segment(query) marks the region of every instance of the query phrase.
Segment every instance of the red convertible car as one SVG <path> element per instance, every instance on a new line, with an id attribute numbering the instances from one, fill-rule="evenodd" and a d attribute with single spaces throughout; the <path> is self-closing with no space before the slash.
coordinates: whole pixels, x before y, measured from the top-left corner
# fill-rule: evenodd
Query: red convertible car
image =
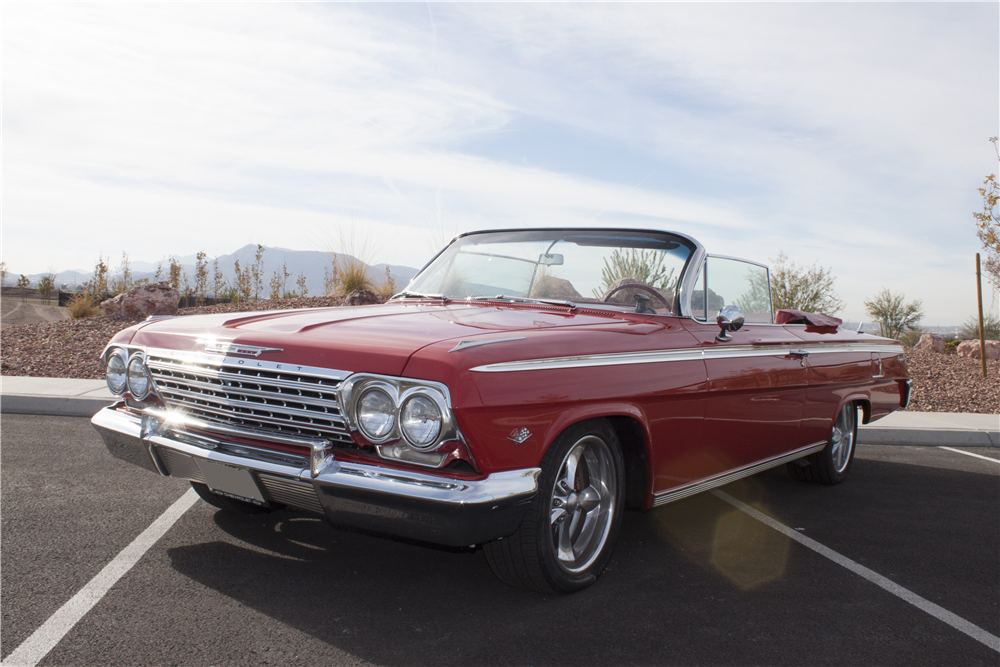
<path id="1" fill-rule="evenodd" d="M 334 525 L 444 545 L 481 546 L 493 571 L 506 583 L 548 593 L 576 591 L 592 583 L 606 567 L 625 508 L 647 510 L 782 464 L 798 479 L 826 484 L 841 483 L 851 470 L 859 419 L 869 423 L 907 405 L 910 388 L 903 349 L 898 342 L 842 329 L 833 317 L 772 309 L 768 269 L 754 262 L 710 254 L 692 237 L 661 231 L 581 228 L 486 231 L 459 235 L 398 294 L 383 305 L 150 319 L 117 334 L 103 353 L 109 388 L 120 400 L 92 418 L 112 455 L 162 475 L 188 480 L 203 499 L 221 509 L 250 512 L 284 509 L 322 514 Z"/>

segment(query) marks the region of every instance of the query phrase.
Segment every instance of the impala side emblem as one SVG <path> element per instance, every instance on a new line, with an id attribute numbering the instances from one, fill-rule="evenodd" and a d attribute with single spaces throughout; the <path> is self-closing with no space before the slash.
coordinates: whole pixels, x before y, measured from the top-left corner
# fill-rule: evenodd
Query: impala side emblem
<path id="1" fill-rule="evenodd" d="M 240 345 L 228 343 L 215 343 L 205 342 L 205 352 L 213 353 L 258 357 L 261 353 L 276 352 L 281 352 L 284 350 L 277 348 L 271 348 L 254 346 Z"/>
<path id="2" fill-rule="evenodd" d="M 522 427 L 523 428 L 513 430 L 507 438 L 517 444 L 521 444 L 527 440 L 531 435 L 531 434 L 527 429 Z"/>

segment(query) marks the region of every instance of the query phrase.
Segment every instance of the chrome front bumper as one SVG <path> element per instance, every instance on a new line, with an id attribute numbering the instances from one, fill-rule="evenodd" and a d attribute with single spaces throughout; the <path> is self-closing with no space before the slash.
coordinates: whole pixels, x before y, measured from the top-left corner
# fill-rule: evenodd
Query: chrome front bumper
<path id="1" fill-rule="evenodd" d="M 267 502 L 325 514 L 331 524 L 452 546 L 474 545 L 514 533 L 537 490 L 538 468 L 499 472 L 477 481 L 459 480 L 441 475 L 406 471 L 378 466 L 339 461 L 330 456 L 313 455 L 311 460 L 242 444 L 227 439 L 206 437 L 202 428 L 195 434 L 180 424 L 165 423 L 149 414 L 141 418 L 111 406 L 98 412 L 91 420 L 112 456 L 159 474 L 205 483 L 198 461 L 211 461 L 249 470 Z"/>

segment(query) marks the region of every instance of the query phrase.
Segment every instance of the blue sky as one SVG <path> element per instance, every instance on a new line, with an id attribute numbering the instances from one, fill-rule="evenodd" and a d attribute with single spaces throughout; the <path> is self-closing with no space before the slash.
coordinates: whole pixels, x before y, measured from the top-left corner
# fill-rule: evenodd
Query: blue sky
<path id="1" fill-rule="evenodd" d="M 675 229 L 697 237 L 713 252 L 768 262 L 782 250 L 798 264 L 832 268 L 847 319 L 865 319 L 862 302 L 883 287 L 923 300 L 927 325 L 959 324 L 975 312 L 973 212 L 981 206 L 976 186 L 999 166 L 987 138 L 997 135 L 1000 112 L 1000 9 L 996 3 L 652 3 L 614 4 L 4 3 L 3 16 L 2 259 L 14 273 L 91 268 L 101 252 L 115 265 L 124 250 L 136 261 L 155 261 L 168 255 L 226 254 L 247 243 L 320 250 L 344 226 L 368 230 L 381 247 L 373 260 L 420 267 L 456 231 L 513 226 L 596 225 Z"/>

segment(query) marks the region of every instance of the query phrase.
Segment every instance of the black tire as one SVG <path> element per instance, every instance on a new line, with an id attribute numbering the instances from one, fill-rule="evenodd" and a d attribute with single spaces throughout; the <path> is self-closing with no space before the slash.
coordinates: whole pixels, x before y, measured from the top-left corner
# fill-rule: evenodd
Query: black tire
<path id="1" fill-rule="evenodd" d="M 593 419 L 573 425 L 560 434 L 543 458 L 538 491 L 522 523 L 513 535 L 484 544 L 484 551 L 491 570 L 508 585 L 548 594 L 574 592 L 593 584 L 608 564 L 621 523 L 625 493 L 624 463 L 618 437 L 605 419 Z"/>
<path id="2" fill-rule="evenodd" d="M 787 464 L 788 473 L 795 480 L 830 485 L 839 484 L 846 479 L 853 461 L 857 440 L 857 405 L 849 403 L 842 408 L 834 422 L 830 437 L 825 448 L 819 452 Z"/>
<path id="3" fill-rule="evenodd" d="M 210 504 L 222 510 L 246 514 L 261 514 L 270 512 L 271 508 L 264 507 L 222 496 L 212 492 L 205 484 L 192 481 L 190 483 L 192 487 L 201 498 Z"/>

